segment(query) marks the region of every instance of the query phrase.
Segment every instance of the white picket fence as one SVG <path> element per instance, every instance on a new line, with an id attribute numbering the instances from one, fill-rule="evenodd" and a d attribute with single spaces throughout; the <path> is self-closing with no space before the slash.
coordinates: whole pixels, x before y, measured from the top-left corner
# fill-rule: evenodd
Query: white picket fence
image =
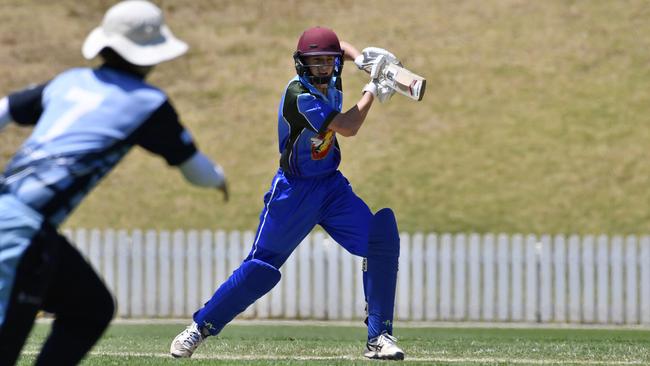
<path id="1" fill-rule="evenodd" d="M 650 325 L 650 237 L 588 236 L 441 234 L 402 233 L 395 315 L 397 320 L 430 321 L 486 321 L 636 324 Z M 249 251 L 254 232 L 195 231 L 156 231 L 92 230 L 78 229 L 64 231 L 98 271 L 118 300 L 118 316 L 135 318 L 164 317 L 190 317 L 242 261 Z M 365 316 L 360 259 L 349 254 L 324 234 L 317 231 L 306 238 L 282 268 L 282 280 L 272 291 L 246 310 L 241 318 L 360 319 Z"/>

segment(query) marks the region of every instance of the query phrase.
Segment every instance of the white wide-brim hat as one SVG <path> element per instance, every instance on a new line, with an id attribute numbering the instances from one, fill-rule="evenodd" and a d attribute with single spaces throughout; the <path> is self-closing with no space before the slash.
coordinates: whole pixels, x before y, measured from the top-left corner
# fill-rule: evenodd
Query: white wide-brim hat
<path id="1" fill-rule="evenodd" d="M 171 31 L 164 23 L 162 12 L 158 7 L 148 1 L 140 0 L 128 0 L 119 3 L 110 8 L 105 14 L 102 24 L 90 33 L 83 44 L 82 53 L 85 58 L 90 60 L 97 56 L 104 48 L 108 47 L 112 49 L 127 61 L 135 65 L 144 66 L 150 66 L 179 57 L 187 51 L 188 45 L 174 36 Z"/>

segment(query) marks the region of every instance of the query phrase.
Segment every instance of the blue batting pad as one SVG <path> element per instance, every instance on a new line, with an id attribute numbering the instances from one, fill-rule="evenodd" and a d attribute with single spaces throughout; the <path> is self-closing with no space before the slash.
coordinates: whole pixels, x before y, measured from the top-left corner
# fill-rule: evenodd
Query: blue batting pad
<path id="1" fill-rule="evenodd" d="M 400 244 L 400 239 L 396 221 L 392 210 L 385 208 L 375 214 L 371 223 L 367 261 L 367 267 L 363 274 L 364 288 L 368 305 L 368 339 L 374 338 L 385 331 L 392 335 L 393 316 Z"/>
<path id="2" fill-rule="evenodd" d="M 217 290 L 210 300 L 199 310 L 194 315 L 194 321 L 201 327 L 212 335 L 218 334 L 226 324 L 258 299 L 268 292 L 280 281 L 281 275 L 280 271 L 271 265 L 256 259 L 243 262 Z"/>
<path id="3" fill-rule="evenodd" d="M 399 241 L 400 241 L 398 229 L 395 217 L 393 211 L 388 208 L 383 208 L 375 214 L 372 219 L 369 236 L 369 241 L 368 256 L 399 256 Z"/>

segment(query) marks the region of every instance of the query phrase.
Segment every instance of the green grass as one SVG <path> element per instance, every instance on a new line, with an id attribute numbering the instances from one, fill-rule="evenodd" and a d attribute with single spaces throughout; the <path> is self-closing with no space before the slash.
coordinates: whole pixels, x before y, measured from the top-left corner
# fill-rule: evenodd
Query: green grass
<path id="1" fill-rule="evenodd" d="M 377 365 L 376 361 L 365 361 L 361 356 L 366 332 L 361 326 L 319 325 L 249 325 L 239 323 L 228 326 L 218 338 L 211 338 L 202 345 L 192 360 L 174 360 L 167 356 L 169 342 L 183 328 L 183 324 L 113 324 L 82 365 L 212 365 L 216 364 L 245 365 Z M 543 329 L 439 328 L 401 328 L 396 330 L 400 345 L 405 349 L 408 363 L 425 365 L 438 364 L 468 365 L 491 364 L 556 364 L 569 365 L 650 364 L 650 330 Z M 26 365 L 33 360 L 40 344 L 47 332 L 47 326 L 39 323 L 32 334 L 19 365 Z"/>
<path id="2" fill-rule="evenodd" d="M 343 154 L 342 170 L 371 208 L 394 207 L 402 230 L 448 232 L 599 233 L 650 233 L 650 163 L 650 123 L 650 36 L 650 8 L 645 0 L 448 1 L 410 0 L 407 6 L 397 6 L 394 0 L 376 0 L 370 4 L 351 0 L 299 1 L 289 0 L 176 0 L 160 1 L 172 30 L 192 46 L 187 57 L 159 66 L 150 79 L 169 93 L 186 125 L 191 129 L 200 147 L 224 165 L 232 185 L 232 202 L 223 205 L 217 193 L 190 187 L 177 173 L 137 148 L 98 188 L 66 223 L 71 227 L 255 229 L 263 196 L 278 165 L 276 109 L 282 89 L 293 73 L 291 55 L 299 35 L 306 27 L 317 24 L 329 26 L 357 47 L 382 46 L 397 54 L 406 66 L 428 78 L 428 93 L 420 104 L 397 96 L 387 104 L 374 106 L 358 137 L 340 138 Z M 81 59 L 80 48 L 85 35 L 97 24 L 111 1 L 80 1 L 0 0 L 4 8 L 0 15 L 0 90 L 3 94 L 28 83 L 46 80 L 68 67 L 89 64 Z M 366 77 L 349 64 L 344 71 L 346 108 L 354 104 Z M 28 132 L 11 126 L 0 137 L 0 160 L 6 160 Z"/>

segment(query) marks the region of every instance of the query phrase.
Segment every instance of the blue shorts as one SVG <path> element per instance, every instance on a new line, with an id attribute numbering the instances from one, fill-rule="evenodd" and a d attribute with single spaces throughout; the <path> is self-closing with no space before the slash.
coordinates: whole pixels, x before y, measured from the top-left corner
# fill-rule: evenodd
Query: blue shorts
<path id="1" fill-rule="evenodd" d="M 294 250 L 309 233 L 318 224 L 338 243 L 352 254 L 365 257 L 367 254 L 369 229 L 372 213 L 368 206 L 353 191 L 347 179 L 338 171 L 316 177 L 298 177 L 287 175 L 280 169 L 272 181 L 271 187 L 264 197 L 264 208 L 260 215 L 260 222 L 252 249 L 246 260 L 255 259 L 261 260 L 278 268 L 283 264 Z"/>

